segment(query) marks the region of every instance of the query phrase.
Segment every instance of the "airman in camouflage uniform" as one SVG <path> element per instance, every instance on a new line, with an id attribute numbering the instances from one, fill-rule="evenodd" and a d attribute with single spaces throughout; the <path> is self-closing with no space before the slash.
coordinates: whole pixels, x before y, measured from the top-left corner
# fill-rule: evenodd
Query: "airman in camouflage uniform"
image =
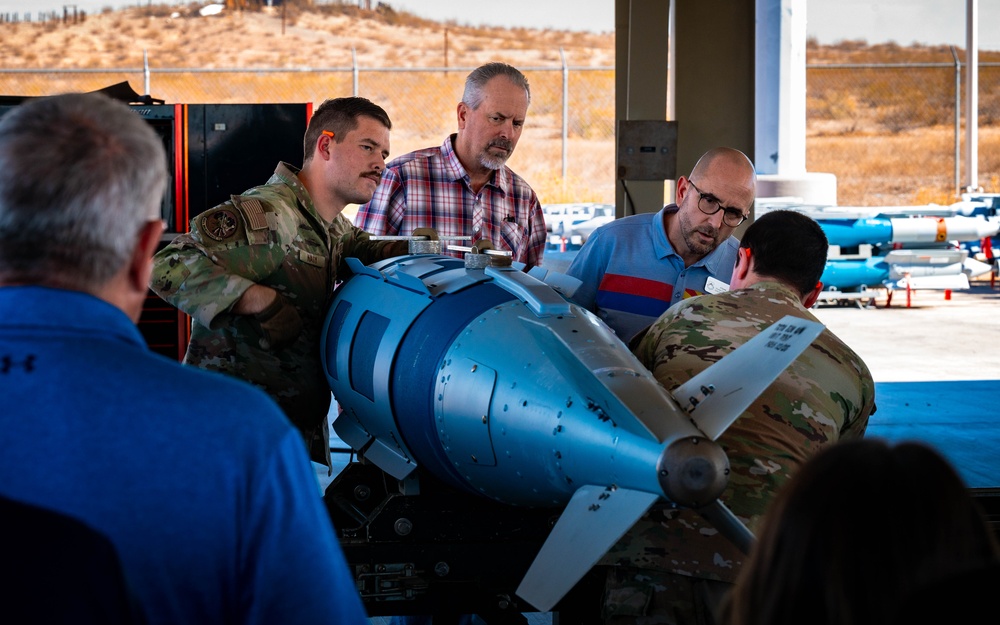
<path id="1" fill-rule="evenodd" d="M 354 256 L 366 264 L 406 252 L 405 243 L 373 241 L 340 213 L 347 203 L 370 200 L 388 152 L 389 120 L 382 109 L 362 98 L 341 98 L 328 101 L 316 111 L 305 137 L 306 158 L 302 170 L 281 162 L 266 184 L 251 189 L 193 218 L 190 233 L 182 234 L 155 256 L 151 287 L 158 295 L 193 318 L 192 333 L 184 363 L 230 374 L 260 386 L 272 395 L 304 436 L 314 461 L 329 464 L 329 434 L 326 420 L 332 396 L 321 365 L 320 346 L 322 327 L 335 284 L 348 272 L 343 259 Z M 255 306 L 247 309 L 248 292 L 261 286 L 272 290 Z"/>
<path id="2" fill-rule="evenodd" d="M 819 225 L 806 216 L 788 211 L 776 211 L 763 216 L 745 233 L 733 273 L 733 291 L 688 299 L 670 308 L 647 332 L 635 350 L 637 356 L 666 388 L 673 390 L 786 315 L 817 321 L 807 308 L 815 302 L 828 245 Z M 827 329 L 809 346 L 718 440 L 730 459 L 731 470 L 722 501 L 754 531 L 774 493 L 809 455 L 838 440 L 863 436 L 874 407 L 874 382 L 866 365 L 857 354 Z M 613 566 L 608 577 L 603 608 L 605 621 L 632 622 L 641 614 L 643 623 L 713 623 L 712 612 L 738 574 L 745 556 L 698 513 L 657 504 L 613 547 L 600 564 Z M 798 278 L 785 277 L 782 267 L 797 263 Z"/>

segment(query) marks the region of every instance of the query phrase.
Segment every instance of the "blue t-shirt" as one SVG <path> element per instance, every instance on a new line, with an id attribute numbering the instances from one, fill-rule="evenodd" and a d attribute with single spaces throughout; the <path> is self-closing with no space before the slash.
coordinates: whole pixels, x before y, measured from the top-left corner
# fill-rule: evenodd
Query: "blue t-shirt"
<path id="1" fill-rule="evenodd" d="M 79 292 L 30 286 L 0 287 L 0 432 L 0 494 L 75 517 L 107 536 L 117 548 L 128 580 L 151 623 L 252 623 L 367 623 L 362 605 L 325 508 L 300 435 L 266 393 L 233 378 L 185 366 L 149 351 L 138 329 L 122 311 L 93 296 Z"/>
<path id="2" fill-rule="evenodd" d="M 739 240 L 731 236 L 706 256 L 688 267 L 669 242 L 665 226 L 665 216 L 678 210 L 677 204 L 669 204 L 655 214 L 647 213 L 617 219 L 595 230 L 581 249 L 567 270 L 567 274 L 582 281 L 572 297 L 573 301 L 598 315 L 625 342 L 658 319 L 671 305 L 689 297 L 727 290 L 739 246 Z"/>

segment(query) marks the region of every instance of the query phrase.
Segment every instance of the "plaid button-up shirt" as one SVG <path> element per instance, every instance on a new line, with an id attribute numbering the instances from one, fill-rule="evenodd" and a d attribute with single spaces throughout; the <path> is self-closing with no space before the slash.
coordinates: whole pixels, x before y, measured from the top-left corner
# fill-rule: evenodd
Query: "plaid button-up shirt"
<path id="1" fill-rule="evenodd" d="M 357 226 L 373 235 L 408 235 L 420 227 L 434 228 L 441 237 L 472 236 L 468 246 L 484 238 L 491 241 L 494 249 L 511 251 L 514 262 L 522 262 L 529 268 L 541 264 L 547 234 L 543 215 L 538 198 L 526 181 L 505 166 L 495 172 L 493 178 L 476 194 L 471 188 L 469 176 L 454 152 L 454 133 L 439 147 L 426 148 L 403 155 L 390 162 L 371 201 L 360 208 L 355 221 Z M 449 252 L 458 257 L 462 254 Z"/>

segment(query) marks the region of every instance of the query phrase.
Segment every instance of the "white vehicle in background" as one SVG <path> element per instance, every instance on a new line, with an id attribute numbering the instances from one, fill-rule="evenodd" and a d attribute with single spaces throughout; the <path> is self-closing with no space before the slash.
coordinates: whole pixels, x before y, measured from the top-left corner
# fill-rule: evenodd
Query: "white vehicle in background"
<path id="1" fill-rule="evenodd" d="M 613 205 L 607 204 L 595 204 L 593 207 L 593 215 L 590 219 L 577 223 L 572 226 L 572 234 L 581 236 L 584 242 L 588 239 L 591 233 L 602 225 L 606 224 L 615 219 L 615 209 Z"/>
<path id="2" fill-rule="evenodd" d="M 564 248 L 568 246 L 574 248 L 581 246 L 594 229 L 614 219 L 614 206 L 610 204 L 598 203 L 564 203 L 543 205 L 542 207 L 551 246 Z"/>
<path id="3" fill-rule="evenodd" d="M 592 216 L 594 204 L 586 203 L 562 203 L 542 205 L 542 209 L 546 224 L 547 232 L 555 234 L 563 234 L 575 224 L 585 221 Z"/>

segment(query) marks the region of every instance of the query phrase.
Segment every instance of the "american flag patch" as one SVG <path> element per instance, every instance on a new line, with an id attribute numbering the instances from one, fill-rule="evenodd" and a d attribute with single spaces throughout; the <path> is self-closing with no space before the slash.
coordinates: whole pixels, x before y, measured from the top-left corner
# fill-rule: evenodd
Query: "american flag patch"
<path id="1" fill-rule="evenodd" d="M 246 223 L 250 230 L 258 230 L 267 229 L 268 225 L 264 208 L 260 201 L 255 199 L 243 199 L 239 204 L 246 219 Z"/>

